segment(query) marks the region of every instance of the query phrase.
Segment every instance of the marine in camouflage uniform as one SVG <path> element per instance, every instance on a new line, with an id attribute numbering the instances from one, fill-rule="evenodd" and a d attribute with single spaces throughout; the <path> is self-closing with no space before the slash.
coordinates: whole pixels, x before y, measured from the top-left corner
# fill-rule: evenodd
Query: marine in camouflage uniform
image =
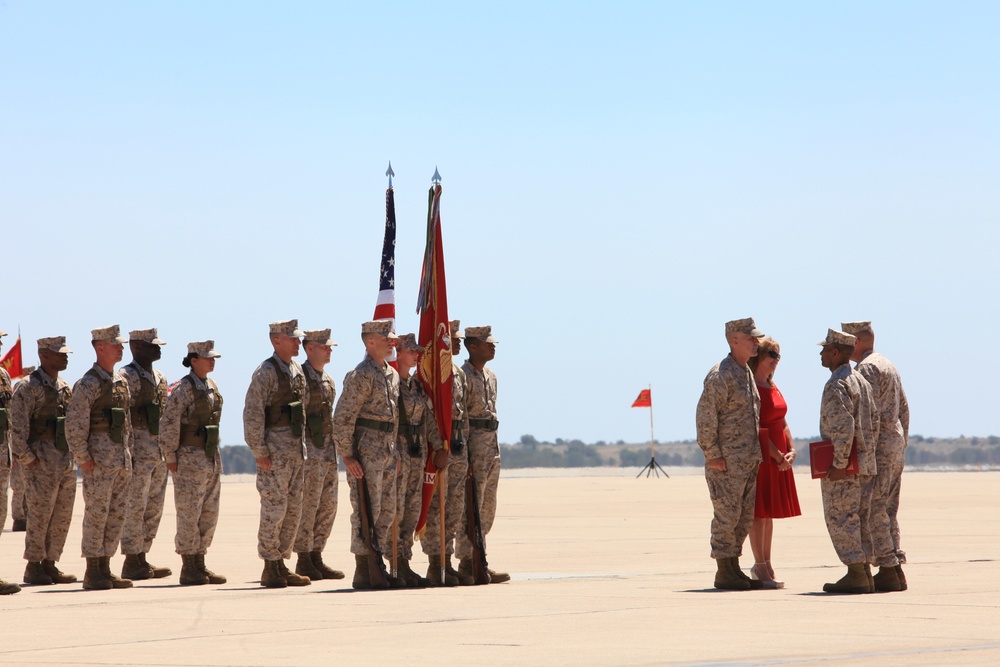
<path id="1" fill-rule="evenodd" d="M 310 579 L 289 571 L 284 562 L 291 555 L 300 519 L 302 498 L 305 424 L 304 406 L 309 404 L 309 394 L 305 376 L 301 367 L 293 358 L 299 354 L 301 332 L 296 319 L 270 323 L 270 340 L 275 352 L 255 370 L 246 395 L 243 417 L 245 440 L 257 461 L 257 475 L 256 482 L 261 504 L 258 538 L 258 554 L 265 562 L 260 585 L 272 588 L 309 585 Z"/>
<path id="2" fill-rule="evenodd" d="M 359 504 L 360 480 L 363 476 L 369 494 L 371 515 L 378 545 L 384 552 L 389 543 L 389 527 L 395 514 L 395 478 L 398 459 L 395 442 L 398 425 L 399 374 L 387 361 L 397 337 L 391 330 L 392 321 L 378 320 L 362 324 L 361 334 L 366 350 L 366 358 L 345 376 L 342 393 L 334 411 L 334 442 L 338 453 L 344 460 L 352 505 L 350 550 L 355 556 L 356 567 L 352 586 L 357 589 L 371 588 L 367 559 L 369 549 L 363 538 Z"/>
<path id="3" fill-rule="evenodd" d="M 401 335 L 397 343 L 397 363 L 400 373 L 399 424 L 396 441 L 396 447 L 400 460 L 400 471 L 397 477 L 397 496 L 396 515 L 398 519 L 398 574 L 410 587 L 422 587 L 428 585 L 429 581 L 412 570 L 410 563 L 415 533 L 421 511 L 424 477 L 429 450 L 438 451 L 444 446 L 433 413 L 433 406 L 418 377 L 411 372 L 417 365 L 425 349 L 417 343 L 415 333 Z"/>
<path id="4" fill-rule="evenodd" d="M 14 532 L 24 532 L 26 529 L 27 509 L 27 502 L 25 486 L 25 476 L 20 466 L 16 460 L 12 460 L 11 464 L 9 486 L 10 484 L 10 510 L 13 521 L 11 531 Z M 24 374 L 26 376 L 30 374 L 26 368 Z"/>
<path id="5" fill-rule="evenodd" d="M 24 559 L 28 561 L 24 575 L 25 583 L 40 585 L 77 582 L 77 576 L 59 571 L 56 564 L 61 558 L 71 521 L 76 495 L 76 469 L 65 438 L 65 418 L 72 394 L 68 383 L 58 375 L 67 368 L 69 349 L 63 336 L 38 339 L 38 351 L 42 366 L 17 385 L 10 406 L 12 450 L 23 473 L 30 521 L 25 537 Z"/>
<path id="6" fill-rule="evenodd" d="M 443 450 L 443 443 L 438 446 L 432 441 L 439 478 L 446 480 L 445 497 L 445 551 L 443 564 L 441 553 L 440 493 L 436 488 L 428 509 L 425 532 L 421 540 L 422 550 L 427 554 L 429 563 L 427 577 L 434 585 L 454 586 L 460 584 L 471 585 L 475 582 L 472 577 L 460 573 L 452 567 L 450 557 L 455 553 L 455 542 L 458 535 L 465 530 L 465 493 L 469 462 L 466 442 L 469 431 L 468 416 L 466 405 L 466 374 L 457 364 L 452 365 L 452 428 L 448 451 Z M 461 331 L 459 319 L 450 322 L 453 358 L 460 354 L 462 342 L 465 337 Z M 442 564 L 446 573 L 443 580 L 441 574 Z"/>
<path id="7" fill-rule="evenodd" d="M 128 384 L 113 367 L 121 358 L 125 338 L 121 337 L 118 325 L 92 330 L 92 340 L 97 356 L 97 363 L 75 384 L 65 423 L 65 428 L 69 449 L 82 472 L 85 508 L 83 524 L 82 551 L 88 563 L 82 587 L 91 590 L 132 587 L 131 580 L 119 578 L 110 571 L 110 558 L 115 554 L 122 533 L 132 467 L 132 459 L 128 444 L 131 440 L 130 399 Z"/>
<path id="8" fill-rule="evenodd" d="M 6 369 L 0 367 L 0 533 L 6 520 L 8 501 L 8 486 L 10 479 L 11 466 L 9 402 L 13 392 L 11 379 Z M 13 594 L 20 591 L 19 585 L 0 580 L 0 594 Z M 7 335 L 6 332 L 0 331 L 0 339 Z"/>
<path id="9" fill-rule="evenodd" d="M 193 370 L 178 382 L 169 396 L 160 426 L 159 448 L 173 477 L 174 494 L 177 522 L 175 549 L 182 559 L 180 585 L 225 584 L 227 578 L 210 570 L 205 566 L 205 557 L 212 542 L 219 518 L 222 464 L 219 448 L 219 426 L 224 399 L 214 381 L 206 376 L 215 368 L 215 359 L 221 356 L 214 348 L 214 340 L 188 343 L 188 353 L 182 363 Z"/>
<path id="10" fill-rule="evenodd" d="M 856 369 L 871 385 L 878 410 L 879 433 L 875 454 L 877 470 L 872 500 L 871 522 L 875 562 L 880 568 L 879 574 L 875 575 L 876 590 L 906 590 L 906 582 L 901 563 L 905 562 L 905 553 L 900 549 L 899 528 L 897 517 L 902 474 L 904 467 L 909 425 L 909 407 L 898 370 L 887 358 L 874 350 L 874 334 L 870 321 L 842 323 L 843 331 L 857 337 L 857 343 L 851 360 L 857 362 Z M 894 570 L 899 586 L 895 585 L 890 570 Z"/>
<path id="11" fill-rule="evenodd" d="M 730 590 L 747 590 L 761 587 L 761 583 L 746 576 L 738 566 L 743 544 L 753 524 L 758 469 L 762 459 L 758 436 L 760 397 L 752 374 L 746 362 L 757 354 L 759 340 L 763 335 L 750 317 L 726 322 L 725 330 L 731 353 L 707 373 L 696 411 L 697 438 L 706 460 L 705 475 L 714 512 L 711 528 L 711 557 L 717 561 L 715 588 Z"/>
<path id="12" fill-rule="evenodd" d="M 332 377 L 324 370 L 330 359 L 332 346 L 338 345 L 330 337 L 330 329 L 305 331 L 303 342 L 308 360 L 302 365 L 309 391 L 309 403 L 306 407 L 306 434 L 307 456 L 304 466 L 302 510 L 294 549 L 298 556 L 295 572 L 313 580 L 345 578 L 344 572 L 327 567 L 321 555 L 331 534 L 338 507 L 339 477 L 336 448 L 333 442 L 333 410 L 336 400 L 336 388 Z"/>
<path id="13" fill-rule="evenodd" d="M 133 361 L 118 371 L 128 384 L 130 393 L 130 413 L 132 424 L 132 443 L 133 469 L 129 487 L 127 508 L 120 547 L 125 558 L 122 568 L 122 578 L 136 580 L 167 577 L 172 573 L 170 568 L 152 566 L 146 559 L 158 530 L 163 511 L 167 482 L 167 468 L 159 448 L 158 439 L 160 417 L 167 404 L 168 384 L 163 373 L 153 368 L 153 362 L 161 359 L 161 346 L 165 344 L 158 336 L 157 328 L 131 331 L 129 335 Z"/>
<path id="14" fill-rule="evenodd" d="M 494 358 L 497 339 L 491 334 L 491 326 L 465 328 L 465 345 L 470 357 L 462 366 L 466 379 L 466 401 L 469 429 L 467 446 L 471 472 L 477 484 L 478 498 L 474 499 L 479 508 L 482 535 L 485 540 L 492 527 L 496 515 L 498 486 L 501 466 L 500 454 L 497 431 L 499 425 L 496 408 L 497 390 L 497 378 L 493 371 L 485 365 Z M 458 572 L 465 576 L 472 577 L 473 546 L 465 530 L 460 530 L 456 537 L 456 549 L 460 564 Z M 510 580 L 509 574 L 488 569 L 491 583 L 502 583 Z M 474 501 L 467 497 L 466 502 Z"/>
<path id="15" fill-rule="evenodd" d="M 848 573 L 838 582 L 825 584 L 824 591 L 838 593 L 865 593 L 874 591 L 869 565 L 874 557 L 869 519 L 876 469 L 875 448 L 878 436 L 878 415 L 871 387 L 861 374 L 851 368 L 850 359 L 856 341 L 855 336 L 830 328 L 825 339 L 818 344 L 822 346 L 821 357 L 823 366 L 831 370 L 831 376 L 824 388 L 821 406 L 820 423 L 821 437 L 832 442 L 834 451 L 833 462 L 827 476 L 820 481 L 826 524 L 834 547 L 841 561 L 848 566 Z M 858 472 L 854 475 L 846 474 L 852 446 L 857 452 Z"/>

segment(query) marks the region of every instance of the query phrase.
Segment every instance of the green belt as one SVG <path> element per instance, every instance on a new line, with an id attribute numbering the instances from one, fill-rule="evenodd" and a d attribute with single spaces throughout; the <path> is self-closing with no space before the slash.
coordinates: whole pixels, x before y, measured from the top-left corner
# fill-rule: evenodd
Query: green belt
<path id="1" fill-rule="evenodd" d="M 357 418 L 354 426 L 359 426 L 382 432 L 389 433 L 396 429 L 396 425 L 392 422 L 386 422 L 362 418 Z"/>
<path id="2" fill-rule="evenodd" d="M 499 424 L 498 420 L 490 419 L 470 419 L 469 421 L 470 427 L 491 431 L 497 431 Z"/>

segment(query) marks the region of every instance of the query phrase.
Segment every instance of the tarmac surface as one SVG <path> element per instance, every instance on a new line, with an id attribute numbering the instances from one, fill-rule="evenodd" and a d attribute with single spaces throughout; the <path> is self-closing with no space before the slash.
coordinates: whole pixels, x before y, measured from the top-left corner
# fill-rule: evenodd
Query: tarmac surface
<path id="1" fill-rule="evenodd" d="M 822 585 L 843 575 L 823 523 L 818 483 L 801 472 L 796 477 L 803 517 L 775 521 L 774 566 L 787 588 L 771 591 L 725 592 L 712 589 L 714 562 L 709 557 L 710 503 L 701 470 L 668 468 L 671 478 L 635 478 L 638 469 L 505 470 L 497 519 L 488 543 L 490 566 L 513 574 L 510 583 L 478 587 L 370 592 L 351 591 L 347 486 L 341 483 L 340 511 L 324 559 L 333 567 L 347 571 L 347 580 L 315 582 L 308 587 L 268 590 L 258 586 L 262 564 L 256 556 L 258 497 L 251 476 L 226 476 L 222 492 L 222 519 L 206 563 L 230 579 L 224 586 L 179 587 L 180 558 L 173 553 L 174 513 L 170 488 L 164 518 L 149 561 L 175 570 L 170 578 L 139 582 L 129 590 L 83 591 L 80 584 L 26 587 L 17 595 L 0 597 L 0 665 L 75 666 L 142 665 L 179 666 L 241 666 L 363 664 L 450 665 L 1000 665 L 1000 472 L 907 472 L 904 477 L 901 519 L 909 591 L 857 596 L 823 595 Z M 9 532 L 10 519 L 0 542 L 0 577 L 18 582 L 24 570 L 22 534 Z M 75 515 L 61 568 L 82 577 L 85 567 L 79 551 L 83 503 L 78 491 Z M 426 557 L 416 554 L 413 569 L 425 570 Z M 741 564 L 753 564 L 748 543 Z M 117 555 L 111 566 L 120 571 L 123 556 Z"/>

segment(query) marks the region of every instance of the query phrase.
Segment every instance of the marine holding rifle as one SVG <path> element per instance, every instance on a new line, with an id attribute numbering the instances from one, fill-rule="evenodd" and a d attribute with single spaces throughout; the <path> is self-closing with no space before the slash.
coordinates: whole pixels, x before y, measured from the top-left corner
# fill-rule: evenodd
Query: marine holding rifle
<path id="1" fill-rule="evenodd" d="M 398 425 L 399 374 L 386 360 L 390 355 L 397 339 L 389 319 L 363 323 L 361 335 L 367 354 L 357 367 L 345 376 L 342 393 L 334 411 L 334 444 L 346 467 L 352 507 L 350 551 L 355 555 L 356 567 L 352 587 L 363 590 L 373 588 L 368 559 L 378 556 L 372 552 L 372 544 L 375 540 L 381 550 L 388 544 L 391 517 L 395 514 L 395 476 L 398 459 L 395 445 Z M 363 534 L 363 522 L 360 494 L 367 485 L 371 518 L 370 530 L 375 531 L 374 540 Z"/>
<path id="2" fill-rule="evenodd" d="M 292 358 L 299 355 L 302 332 L 298 328 L 298 320 L 271 322 L 269 336 L 274 353 L 255 370 L 246 395 L 243 417 L 245 440 L 257 462 L 257 484 L 261 505 L 258 538 L 258 556 L 265 561 L 260 582 L 262 586 L 272 588 L 310 585 L 310 578 L 290 571 L 283 561 L 291 556 L 300 519 L 304 476 L 305 440 L 305 407 L 310 402 L 307 384 L 302 367 Z"/>
<path id="3" fill-rule="evenodd" d="M 127 383 L 114 367 L 122 359 L 123 345 L 127 340 L 121 336 L 119 325 L 92 330 L 92 343 L 98 360 L 74 386 L 65 421 L 65 430 L 69 449 L 82 472 L 85 509 L 82 530 L 82 552 L 88 563 L 82 586 L 88 590 L 102 590 L 132 587 L 132 581 L 113 574 L 110 569 L 110 558 L 116 553 L 123 528 L 132 463 L 129 445 L 131 438 L 130 395 Z"/>
<path id="4" fill-rule="evenodd" d="M 160 424 L 159 449 L 173 478 L 177 526 L 174 549 L 182 558 L 180 585 L 225 584 L 227 578 L 206 568 L 205 557 L 213 539 L 219 516 L 222 463 L 219 451 L 219 428 L 223 399 L 214 381 L 206 376 L 214 370 L 216 358 L 221 356 L 214 348 L 214 340 L 188 343 L 188 353 L 181 363 L 192 371 L 179 381 L 170 393 Z"/>
<path id="5" fill-rule="evenodd" d="M 76 575 L 61 572 L 56 565 L 61 558 L 72 517 L 76 493 L 76 472 L 66 439 L 65 418 L 72 393 L 69 385 L 59 374 L 67 368 L 69 350 L 64 336 L 41 338 L 37 341 L 40 366 L 15 387 L 10 406 L 11 432 L 11 449 L 23 473 L 27 511 L 30 520 L 25 537 L 24 559 L 28 561 L 24 575 L 25 584 L 42 585 L 73 583 L 77 581 Z"/>

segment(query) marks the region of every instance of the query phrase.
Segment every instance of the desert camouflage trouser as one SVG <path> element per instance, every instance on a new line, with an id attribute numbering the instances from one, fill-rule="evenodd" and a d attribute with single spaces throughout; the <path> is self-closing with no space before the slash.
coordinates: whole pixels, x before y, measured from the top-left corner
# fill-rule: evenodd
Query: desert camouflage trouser
<path id="1" fill-rule="evenodd" d="M 304 476 L 302 510 L 294 550 L 297 554 L 324 550 L 332 530 L 338 507 L 339 476 L 337 462 L 317 459 L 307 459 L 304 464 Z"/>
<path id="2" fill-rule="evenodd" d="M 72 457 L 69 453 L 56 450 L 54 443 L 42 442 L 31 443 L 32 452 L 36 457 L 36 465 L 23 470 L 26 503 L 28 512 L 25 539 L 24 559 L 33 562 L 45 560 L 60 561 L 71 522 L 76 494 L 77 476 Z"/>
<path id="3" fill-rule="evenodd" d="M 403 449 L 401 470 L 397 480 L 397 496 L 396 513 L 399 523 L 399 555 L 406 560 L 412 559 L 412 548 L 414 540 L 414 533 L 419 517 L 421 506 L 424 472 L 427 460 L 426 453 L 426 445 L 422 443 L 419 457 L 412 457 Z"/>
<path id="4" fill-rule="evenodd" d="M 19 463 L 9 469 L 10 501 L 10 512 L 13 520 L 27 521 L 27 501 L 25 477 L 23 467 Z M 6 483 L 4 486 L 6 490 Z"/>
<path id="5" fill-rule="evenodd" d="M 220 454 L 216 452 L 214 460 L 208 458 L 201 447 L 180 447 L 177 451 L 177 473 L 173 474 L 174 498 L 177 526 L 175 538 L 175 552 L 181 555 L 205 555 L 212 542 L 219 519 L 222 464 Z"/>
<path id="6" fill-rule="evenodd" d="M 442 475 L 446 474 L 445 505 L 445 554 L 450 555 L 455 552 L 455 541 L 459 533 L 465 533 L 465 480 L 468 469 L 467 453 L 463 450 L 460 456 L 451 455 L 447 466 L 444 471 L 438 471 L 438 483 L 442 480 Z M 440 555 L 441 548 L 440 493 L 439 487 L 436 486 L 429 507 L 425 533 L 421 540 L 423 553 L 430 555 Z"/>
<path id="7" fill-rule="evenodd" d="M 470 429 L 468 447 L 471 471 L 476 480 L 478 496 L 477 501 L 479 509 L 481 530 L 484 541 L 491 529 L 496 515 L 498 485 L 501 467 L 500 454 L 496 431 L 486 431 L 474 427 Z M 463 521 L 456 537 L 456 554 L 460 560 L 468 560 L 472 558 L 472 544 L 468 538 L 465 526 L 463 507 Z M 466 497 L 466 503 L 472 500 Z"/>
<path id="8" fill-rule="evenodd" d="M 874 560 L 870 520 L 871 502 L 874 483 L 874 477 L 869 475 L 850 475 L 840 481 L 831 481 L 827 478 L 821 479 L 821 488 L 826 524 L 834 547 L 841 562 L 845 564 L 870 563 Z"/>
<path id="9" fill-rule="evenodd" d="M 121 539 L 121 549 L 123 554 L 130 555 L 149 552 L 161 521 L 166 493 L 167 477 L 166 463 L 162 460 L 156 437 L 150 435 L 146 429 L 136 429 L 134 433 L 133 468 L 129 488 L 126 516 Z"/>
<path id="10" fill-rule="evenodd" d="M 391 523 L 395 515 L 396 495 L 396 466 L 398 458 L 392 445 L 393 436 L 388 436 L 388 441 L 384 434 L 359 427 L 361 434 L 357 437 L 356 456 L 364 469 L 364 478 L 367 484 L 378 544 L 385 555 L 391 555 Z M 368 555 L 368 547 L 361 535 L 361 523 L 358 498 L 359 488 L 358 480 L 349 474 L 347 478 L 349 483 L 352 508 L 351 523 L 351 553 L 358 555 Z"/>
<path id="11" fill-rule="evenodd" d="M 756 483 L 759 467 L 758 463 L 736 463 L 727 460 L 727 471 L 718 471 L 705 466 L 705 474 L 714 513 L 711 525 L 711 557 L 715 560 L 742 556 L 742 546 L 753 524 L 756 495 Z"/>
<path id="12" fill-rule="evenodd" d="M 900 563 L 897 556 L 898 538 L 898 525 L 895 521 L 895 515 L 898 508 L 898 497 L 899 485 L 904 463 L 904 453 L 902 448 L 888 448 L 880 445 L 876 451 L 876 462 L 877 472 L 874 481 L 871 503 L 870 521 L 875 565 L 894 567 Z M 889 507 L 895 501 L 892 516 L 889 515 Z M 895 499 L 892 498 L 895 486 Z M 895 540 L 893 533 L 895 527 Z"/>
<path id="13" fill-rule="evenodd" d="M 271 456 L 271 469 L 266 471 L 258 467 L 256 482 L 261 504 L 258 538 L 258 556 L 265 560 L 278 560 L 290 558 L 300 519 L 304 476 L 303 471 L 303 458 L 300 441 L 291 434 L 289 428 L 267 430 L 266 440 Z"/>
<path id="14" fill-rule="evenodd" d="M 85 509 L 82 530 L 82 556 L 86 558 L 114 556 L 118 548 L 124 522 L 131 470 L 124 467 L 111 467 L 95 463 L 93 470 L 82 472 Z"/>

